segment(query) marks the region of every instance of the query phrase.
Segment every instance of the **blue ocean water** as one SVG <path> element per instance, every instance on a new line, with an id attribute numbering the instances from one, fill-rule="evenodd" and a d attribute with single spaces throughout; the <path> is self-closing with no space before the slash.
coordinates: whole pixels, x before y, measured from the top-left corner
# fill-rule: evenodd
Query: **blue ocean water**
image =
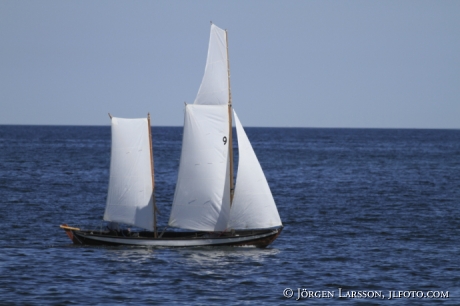
<path id="1" fill-rule="evenodd" d="M 0 304 L 25 305 L 61 304 L 90 305 L 126 304 L 131 305 L 172 304 L 282 304 L 418 305 L 427 303 L 460 305 L 460 130 L 336 129 L 250 128 L 246 130 L 267 177 L 285 228 L 279 238 L 269 248 L 184 248 L 88 247 L 74 246 L 58 225 L 62 223 L 84 227 L 100 227 L 105 205 L 110 157 L 110 127 L 34 126 L 0 126 Z M 160 210 L 159 226 L 165 226 L 168 220 L 177 174 L 181 145 L 182 127 L 152 127 L 153 138 L 157 199 Z M 437 298 L 420 297 L 434 294 Z"/>

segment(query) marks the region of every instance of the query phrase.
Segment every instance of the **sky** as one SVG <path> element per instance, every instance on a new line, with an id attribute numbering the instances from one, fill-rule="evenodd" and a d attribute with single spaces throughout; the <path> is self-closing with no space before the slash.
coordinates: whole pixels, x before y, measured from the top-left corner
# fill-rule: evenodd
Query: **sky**
<path id="1" fill-rule="evenodd" d="M 114 116 L 130 118 L 145 117 L 150 112 L 153 126 L 183 126 L 184 102 L 193 103 L 204 73 L 211 21 L 228 32 L 232 98 L 234 108 L 244 126 L 272 127 L 367 128 L 435 128 L 460 129 L 460 1 L 298 1 L 253 0 L 249 1 L 120 1 L 116 0 L 90 1 L 43 1 L 1 0 L 0 5 L 0 124 L 41 125 L 110 125 L 109 112 Z"/>

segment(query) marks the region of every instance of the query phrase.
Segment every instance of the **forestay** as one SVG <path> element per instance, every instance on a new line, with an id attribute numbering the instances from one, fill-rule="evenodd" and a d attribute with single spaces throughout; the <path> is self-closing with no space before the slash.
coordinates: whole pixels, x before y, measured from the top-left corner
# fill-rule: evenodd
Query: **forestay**
<path id="1" fill-rule="evenodd" d="M 228 147 L 229 128 L 228 105 L 186 105 L 181 157 L 177 182 L 169 223 L 170 226 L 193 230 L 212 231 L 222 231 L 226 229 L 230 209 Z"/>
<path id="2" fill-rule="evenodd" d="M 235 122 L 238 140 L 239 158 L 238 169 L 235 190 L 228 225 L 228 229 L 245 229 L 268 228 L 282 225 L 278 211 L 268 184 L 259 162 L 244 130 L 235 112 L 234 113 Z"/>
<path id="3" fill-rule="evenodd" d="M 194 104 L 218 105 L 227 104 L 229 97 L 228 70 L 227 45 L 226 36 L 226 31 L 219 28 L 212 23 L 206 66 L 202 82 L 195 100 Z"/>
<path id="4" fill-rule="evenodd" d="M 109 184 L 107 202 L 104 217 L 105 221 L 117 222 L 135 226 L 153 231 L 153 208 L 152 159 L 150 151 L 150 138 L 149 131 L 150 127 L 147 119 L 125 119 L 112 117 L 112 141 Z"/>

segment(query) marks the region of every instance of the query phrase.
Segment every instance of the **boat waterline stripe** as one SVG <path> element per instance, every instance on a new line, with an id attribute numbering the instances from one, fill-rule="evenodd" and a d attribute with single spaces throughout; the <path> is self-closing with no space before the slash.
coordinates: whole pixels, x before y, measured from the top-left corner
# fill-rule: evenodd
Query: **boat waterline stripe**
<path id="1" fill-rule="evenodd" d="M 237 243 L 241 243 L 267 237 L 278 233 L 277 230 L 266 234 L 262 234 L 253 236 L 236 237 L 222 238 L 213 238 L 205 239 L 207 238 L 189 239 L 159 239 L 155 240 L 151 239 L 135 238 L 119 238 L 99 237 L 101 236 L 75 234 L 81 238 L 91 239 L 94 240 L 112 243 L 128 245 L 156 246 L 198 246 L 219 245 L 223 245 Z"/>

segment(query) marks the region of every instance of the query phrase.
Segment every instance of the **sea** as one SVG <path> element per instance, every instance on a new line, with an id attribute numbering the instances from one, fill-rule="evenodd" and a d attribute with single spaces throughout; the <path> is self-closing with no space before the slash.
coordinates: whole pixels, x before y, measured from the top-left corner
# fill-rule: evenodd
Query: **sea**
<path id="1" fill-rule="evenodd" d="M 84 228 L 102 228 L 109 174 L 111 132 L 109 126 L 32 126 L 0 125 L 0 305 L 307 305 L 460 305 L 460 130 L 384 129 L 246 128 L 247 133 L 263 169 L 277 205 L 284 229 L 278 239 L 266 249 L 250 247 L 176 248 L 75 246 L 59 226 L 63 223 Z M 159 228 L 167 225 L 177 177 L 182 137 L 182 127 L 152 127 L 157 202 L 160 211 Z"/>

